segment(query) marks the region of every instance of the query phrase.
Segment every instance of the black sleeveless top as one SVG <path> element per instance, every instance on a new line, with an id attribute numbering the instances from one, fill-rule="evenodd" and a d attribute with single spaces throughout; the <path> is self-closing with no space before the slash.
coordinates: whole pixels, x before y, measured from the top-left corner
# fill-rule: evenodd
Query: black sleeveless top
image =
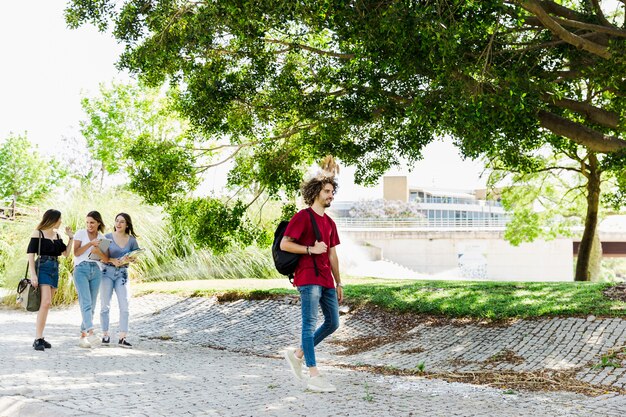
<path id="1" fill-rule="evenodd" d="M 40 241 L 41 239 L 41 246 L 40 255 L 58 257 L 66 250 L 67 246 L 62 240 L 58 234 L 56 234 L 56 239 L 53 240 L 43 237 L 43 233 L 40 231 L 40 237 L 38 238 L 31 237 L 27 250 L 27 253 L 33 253 L 37 255 Z"/>

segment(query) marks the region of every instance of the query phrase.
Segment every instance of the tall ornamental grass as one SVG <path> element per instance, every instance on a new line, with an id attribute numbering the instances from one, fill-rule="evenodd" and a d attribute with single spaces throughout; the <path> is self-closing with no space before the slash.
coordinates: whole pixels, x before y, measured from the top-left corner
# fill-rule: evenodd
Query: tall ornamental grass
<path id="1" fill-rule="evenodd" d="M 110 189 L 105 191 L 87 190 L 76 190 L 55 194 L 39 206 L 40 216 L 24 218 L 17 221 L 3 224 L 2 249 L 2 260 L 5 264 L 5 270 L 0 284 L 11 293 L 3 301 L 13 305 L 15 301 L 14 291 L 19 280 L 23 277 L 27 259 L 26 250 L 32 232 L 40 220 L 44 211 L 50 208 L 61 210 L 63 223 L 60 234 L 66 243 L 68 237 L 62 232 L 67 224 L 75 231 L 84 227 L 86 214 L 95 209 L 102 214 L 106 229 L 105 234 L 113 231 L 115 215 L 122 211 L 128 213 L 132 218 L 139 245 L 145 250 L 130 270 L 131 281 L 139 281 L 204 279 L 271 278 L 278 277 L 274 269 L 269 248 L 261 249 L 255 247 L 237 248 L 223 255 L 215 255 L 208 250 L 196 249 L 188 236 L 175 236 L 169 226 L 166 213 L 159 207 L 145 205 L 138 196 L 123 190 Z M 58 290 L 53 301 L 56 304 L 67 304 L 75 301 L 77 297 L 72 278 L 73 264 L 72 256 L 60 259 L 60 280 Z"/>

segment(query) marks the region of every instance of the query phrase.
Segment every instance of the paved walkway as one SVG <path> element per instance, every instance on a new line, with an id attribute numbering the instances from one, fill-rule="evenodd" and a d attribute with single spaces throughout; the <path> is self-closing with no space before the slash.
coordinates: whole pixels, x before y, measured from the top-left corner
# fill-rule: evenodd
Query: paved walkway
<path id="1" fill-rule="evenodd" d="M 626 415 L 626 396 L 614 394 L 592 397 L 566 392 L 547 393 L 515 392 L 487 387 L 410 377 L 385 376 L 333 366 L 337 364 L 365 364 L 411 368 L 423 361 L 427 370 L 471 369 L 548 369 L 576 369 L 580 378 L 592 377 L 600 383 L 623 384 L 622 376 L 612 381 L 580 363 L 588 359 L 593 362 L 597 353 L 624 342 L 623 321 L 614 319 L 589 321 L 581 319 L 522 321 L 506 328 L 490 328 L 477 326 L 435 327 L 419 324 L 410 329 L 391 335 L 379 318 L 350 314 L 342 316 L 342 327 L 334 339 L 336 343 L 326 343 L 320 354 L 321 368 L 339 390 L 333 394 L 308 393 L 293 377 L 281 357 L 281 350 L 298 340 L 299 308 L 291 299 L 218 303 L 213 299 L 185 299 L 172 296 L 152 295 L 132 300 L 133 349 L 110 348 L 82 349 L 77 346 L 79 315 L 77 307 L 52 311 L 45 335 L 54 348 L 42 353 L 31 349 L 35 314 L 0 309 L 0 417 L 19 416 L 333 416 L 621 416 Z M 512 350 L 520 357 L 514 361 L 493 361 L 494 354 L 504 349 Z M 354 354 L 344 355 L 346 347 L 357 348 Z M 379 341 L 367 346 L 359 346 L 365 340 Z"/>

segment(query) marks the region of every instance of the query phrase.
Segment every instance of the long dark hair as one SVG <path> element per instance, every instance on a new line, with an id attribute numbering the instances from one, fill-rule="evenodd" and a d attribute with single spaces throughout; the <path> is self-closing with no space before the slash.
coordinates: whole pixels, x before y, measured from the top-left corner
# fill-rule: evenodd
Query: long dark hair
<path id="1" fill-rule="evenodd" d="M 86 217 L 90 217 L 95 220 L 99 223 L 98 230 L 100 232 L 104 232 L 105 230 L 105 225 L 102 218 L 101 214 L 97 211 L 89 211 L 91 212 L 87 213 Z"/>
<path id="2" fill-rule="evenodd" d="M 126 227 L 125 232 L 126 233 L 135 237 L 137 237 L 137 235 L 135 234 L 131 218 L 129 214 L 121 212 L 114 217 L 116 221 L 117 217 L 121 216 L 125 219 L 126 223 Z"/>
<path id="3" fill-rule="evenodd" d="M 61 217 L 61 211 L 53 209 L 48 209 L 43 215 L 41 222 L 37 225 L 36 230 L 44 230 L 50 228 L 56 224 Z"/>

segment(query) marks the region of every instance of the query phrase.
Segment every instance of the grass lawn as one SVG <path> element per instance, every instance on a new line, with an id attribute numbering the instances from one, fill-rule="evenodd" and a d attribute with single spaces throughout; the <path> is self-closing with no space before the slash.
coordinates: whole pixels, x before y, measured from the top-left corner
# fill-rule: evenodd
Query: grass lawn
<path id="1" fill-rule="evenodd" d="M 408 312 L 459 318 L 501 319 L 564 316 L 585 316 L 591 314 L 598 316 L 626 316 L 626 303 L 606 298 L 602 291 L 611 285 L 604 283 L 575 283 L 497 282 L 465 281 L 429 281 L 366 279 L 345 277 L 344 282 L 345 303 L 355 305 L 367 303 L 398 312 Z M 284 294 L 298 295 L 286 278 L 266 280 L 249 279 L 233 280 L 205 280 L 137 283 L 133 288 L 135 295 L 157 292 L 170 293 L 186 296 L 201 296 L 224 295 L 228 300 L 236 297 L 247 298 L 260 298 Z"/>

